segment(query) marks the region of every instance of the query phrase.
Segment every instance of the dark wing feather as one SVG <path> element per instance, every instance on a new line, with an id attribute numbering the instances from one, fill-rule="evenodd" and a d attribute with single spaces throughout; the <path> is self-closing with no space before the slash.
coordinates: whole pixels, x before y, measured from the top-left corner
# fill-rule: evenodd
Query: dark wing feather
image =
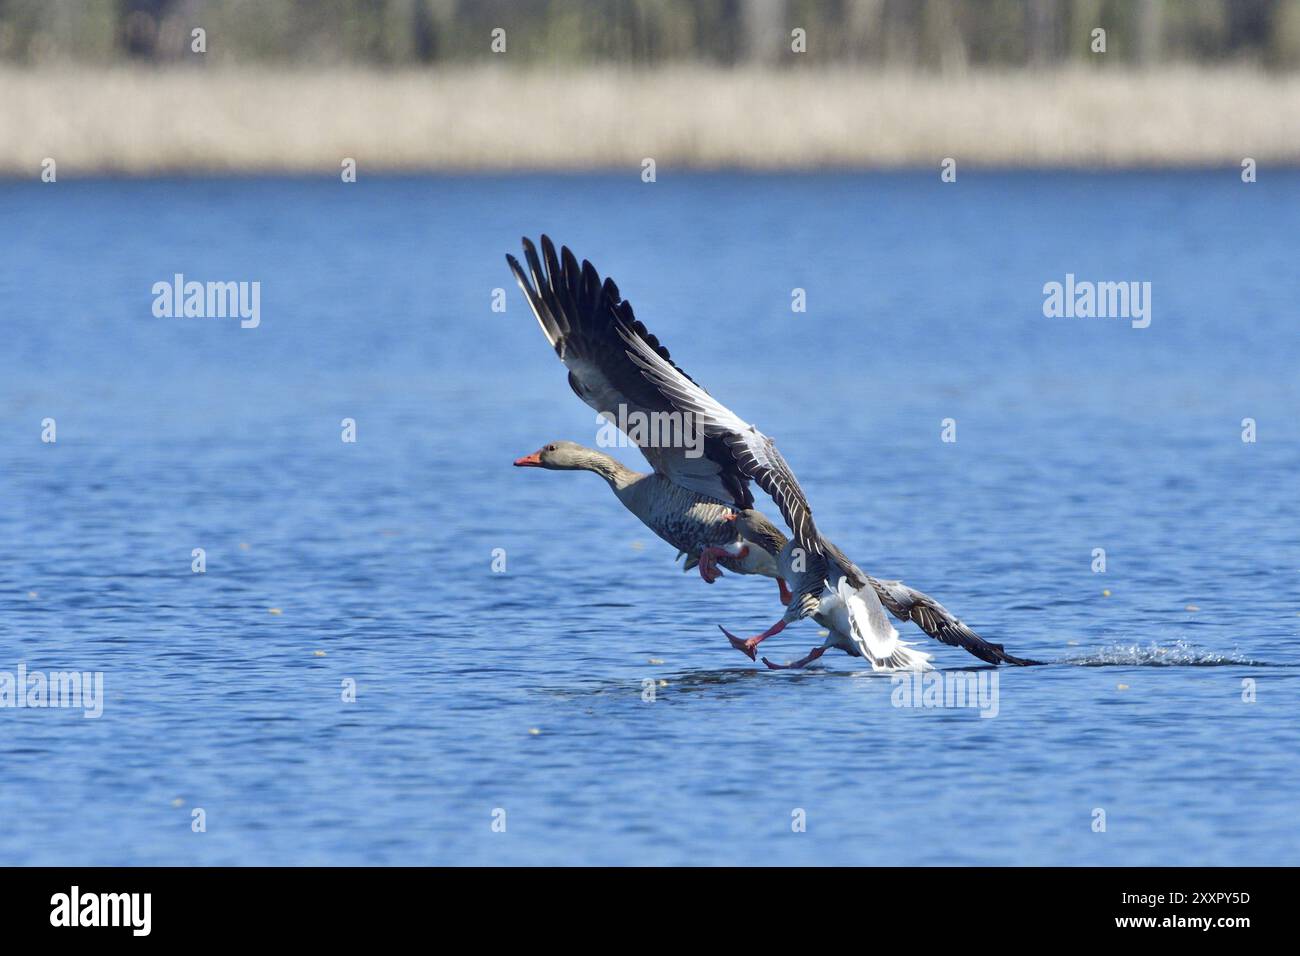
<path id="1" fill-rule="evenodd" d="M 755 481 L 777 503 L 797 545 L 810 556 L 822 556 L 824 543 L 813 521 L 811 509 L 804 493 L 788 464 L 771 439 L 716 400 L 668 362 L 661 359 L 650 345 L 629 330 L 624 330 L 623 337 L 629 356 L 645 376 L 678 411 L 691 415 L 709 437 L 719 439 L 728 451 L 732 461 L 741 474 Z"/>
<path id="2" fill-rule="evenodd" d="M 821 539 L 826 558 L 830 562 L 834 564 L 845 577 L 852 588 L 856 591 L 865 586 L 871 579 L 859 568 L 833 543 L 826 539 Z"/>
<path id="3" fill-rule="evenodd" d="M 567 247 L 557 252 L 549 237 L 541 237 L 541 255 L 529 239 L 522 240 L 527 270 L 511 254 L 505 257 L 546 338 L 569 370 L 569 386 L 585 403 L 618 425 L 618 407 L 647 416 L 677 411 L 629 358 L 623 335 L 631 335 L 678 376 L 703 392 L 673 361 L 669 353 L 638 319 L 611 279 L 603 280 L 589 261 L 579 262 Z M 689 457 L 685 448 L 654 446 L 648 436 L 641 449 L 652 466 L 678 485 L 739 508 L 753 507 L 753 497 L 745 477 L 721 438 L 706 435 L 701 456 Z"/>
<path id="4" fill-rule="evenodd" d="M 740 471 L 754 480 L 776 503 L 798 546 L 812 555 L 822 555 L 825 544 L 813 521 L 811 508 L 802 489 L 788 464 L 771 439 L 755 431 L 751 434 L 726 438 L 727 444 Z"/>
<path id="5" fill-rule="evenodd" d="M 867 580 L 877 593 L 884 607 L 897 618 L 917 624 L 926 634 L 947 645 L 960 647 L 982 660 L 990 664 L 1006 663 L 1023 666 L 1034 665 L 1040 662 L 1016 657 L 1005 652 L 1003 646 L 986 641 L 934 599 L 897 581 L 882 582 L 868 576 Z"/>

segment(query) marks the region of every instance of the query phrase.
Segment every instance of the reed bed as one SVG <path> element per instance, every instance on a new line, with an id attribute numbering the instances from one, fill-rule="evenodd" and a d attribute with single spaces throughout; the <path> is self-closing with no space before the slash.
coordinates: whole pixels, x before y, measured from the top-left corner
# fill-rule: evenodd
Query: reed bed
<path id="1" fill-rule="evenodd" d="M 1300 75 L 1233 69 L 1169 68 L 1146 72 L 1085 69 L 947 74 L 871 72 L 859 69 L 731 70 L 686 66 L 643 71 L 598 68 L 579 71 L 474 67 L 433 71 L 214 69 L 0 69 L 0 175 L 37 176 L 45 156 L 57 160 L 59 176 L 217 172 L 337 173 L 344 156 L 356 159 L 361 174 L 378 171 L 635 169 L 649 156 L 660 168 L 816 169 L 821 168 L 934 167 L 946 156 L 965 166 L 1090 168 L 1236 165 L 1249 156 L 1264 164 L 1300 165 Z"/>

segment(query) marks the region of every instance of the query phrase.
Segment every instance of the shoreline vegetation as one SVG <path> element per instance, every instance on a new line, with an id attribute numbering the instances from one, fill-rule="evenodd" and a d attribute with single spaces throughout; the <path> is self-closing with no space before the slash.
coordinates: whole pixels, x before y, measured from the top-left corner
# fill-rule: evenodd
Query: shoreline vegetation
<path id="1" fill-rule="evenodd" d="M 0 68 L 0 176 L 39 179 L 45 158 L 55 159 L 58 177 L 224 173 L 339 174 L 344 157 L 356 160 L 359 176 L 383 172 L 641 171 L 644 158 L 654 158 L 658 176 L 672 169 L 790 170 L 915 168 L 936 170 L 946 156 L 963 168 L 1153 168 L 1239 166 L 1247 156 L 1262 165 L 1300 166 L 1300 75 L 1244 67 L 1123 69 L 974 70 L 957 73 L 883 70 L 849 66 L 810 69 L 728 68 L 682 65 L 639 70 L 597 66 L 580 70 L 470 66 L 433 69 L 184 67 Z"/>

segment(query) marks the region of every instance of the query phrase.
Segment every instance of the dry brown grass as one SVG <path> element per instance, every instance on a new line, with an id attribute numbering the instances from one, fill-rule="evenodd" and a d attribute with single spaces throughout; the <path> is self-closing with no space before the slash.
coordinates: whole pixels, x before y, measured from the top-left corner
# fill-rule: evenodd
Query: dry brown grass
<path id="1" fill-rule="evenodd" d="M 850 70 L 751 72 L 686 67 L 650 72 L 603 70 L 564 72 L 479 68 L 440 72 L 123 70 L 0 71 L 0 174 L 36 176 L 44 156 L 58 160 L 60 176 L 112 172 L 139 174 L 204 171 L 337 171 L 342 157 L 355 157 L 362 171 L 638 168 L 643 157 L 653 157 L 661 167 L 807 168 L 936 165 L 943 156 L 973 165 L 1086 167 L 1236 164 L 1247 155 L 1265 163 L 1300 164 L 1300 75 L 1272 76 L 1248 70 L 1171 69 L 1152 72 L 975 73 L 959 76 L 875 73 Z"/>

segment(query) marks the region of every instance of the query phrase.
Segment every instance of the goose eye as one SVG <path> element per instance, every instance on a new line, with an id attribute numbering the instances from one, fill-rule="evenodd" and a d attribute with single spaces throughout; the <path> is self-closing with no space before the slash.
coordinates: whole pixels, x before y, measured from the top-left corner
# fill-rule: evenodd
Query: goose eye
<path id="1" fill-rule="evenodd" d="M 546 447 L 545 451 L 552 452 L 556 450 L 557 446 L 553 444 Z"/>

